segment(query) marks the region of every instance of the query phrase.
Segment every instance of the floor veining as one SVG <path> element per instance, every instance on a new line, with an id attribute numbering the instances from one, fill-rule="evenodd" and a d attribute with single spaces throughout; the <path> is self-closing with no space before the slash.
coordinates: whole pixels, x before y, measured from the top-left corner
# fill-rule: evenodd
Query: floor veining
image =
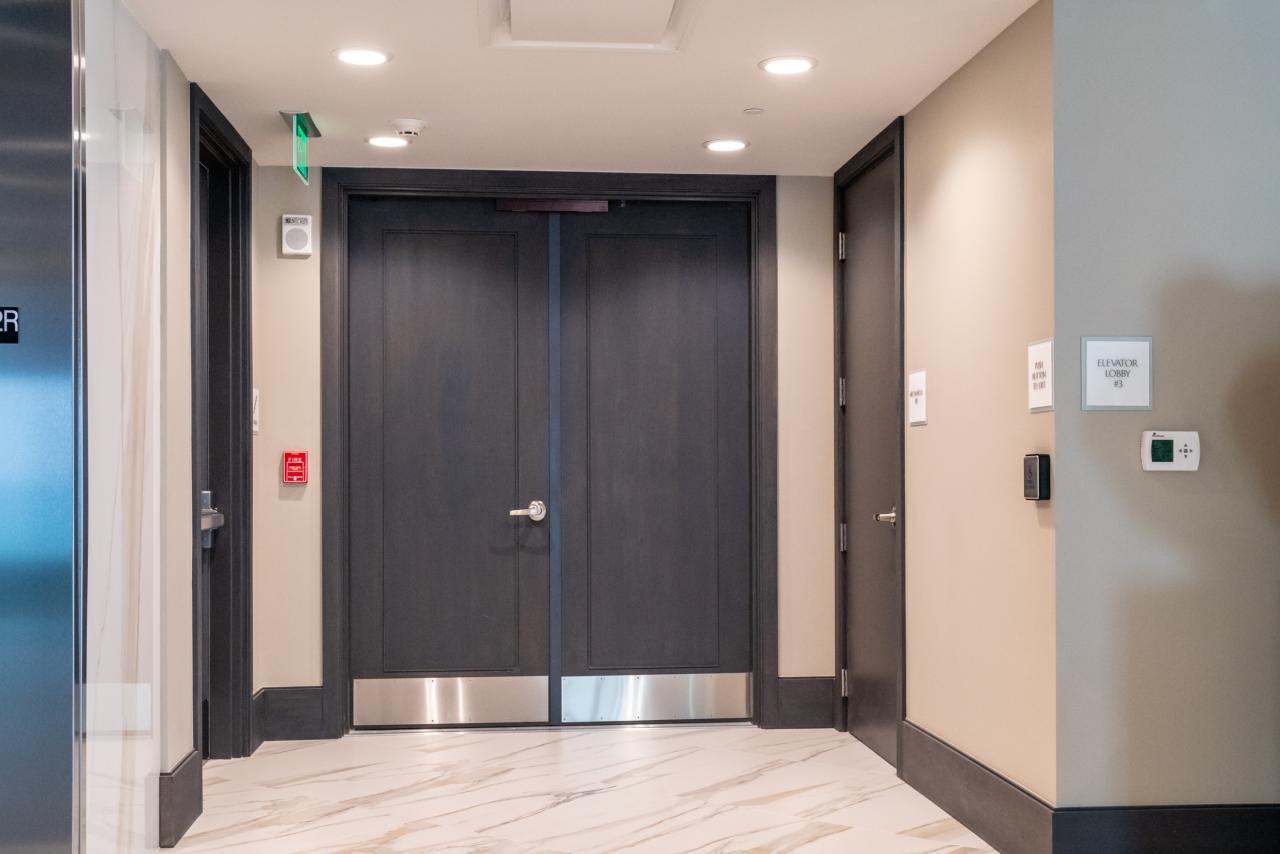
<path id="1" fill-rule="evenodd" d="M 267 743 L 248 759 L 207 762 L 204 772 L 204 811 L 176 850 L 180 852 L 332 853 L 443 852 L 578 854 L 625 851 L 640 854 L 711 854 L 783 852 L 870 854 L 979 854 L 993 849 L 897 777 L 890 766 L 849 735 L 826 730 L 760 730 L 746 725 L 404 732 L 356 734 L 336 741 Z"/>

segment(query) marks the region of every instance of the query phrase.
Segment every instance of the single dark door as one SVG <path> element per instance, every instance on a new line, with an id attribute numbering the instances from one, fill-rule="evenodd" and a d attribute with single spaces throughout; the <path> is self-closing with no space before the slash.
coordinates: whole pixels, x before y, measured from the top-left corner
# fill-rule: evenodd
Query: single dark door
<path id="1" fill-rule="evenodd" d="M 563 216 L 562 341 L 563 718 L 565 722 L 750 718 L 751 641 L 750 221 L 746 205 L 634 202 L 611 205 L 608 214 Z"/>
<path id="2" fill-rule="evenodd" d="M 903 717 L 903 621 L 902 502 L 903 416 L 900 199 L 901 187 L 900 148 L 895 142 L 841 188 L 839 208 L 846 258 L 840 265 L 839 299 L 842 321 L 842 372 L 846 385 L 842 422 L 844 522 L 847 526 L 844 577 L 847 690 L 847 722 L 849 731 L 896 767 L 898 760 L 898 730 Z"/>
<path id="3" fill-rule="evenodd" d="M 548 240 L 546 215 L 498 212 L 493 200 L 353 199 L 349 213 L 350 586 L 353 723 L 358 727 L 548 721 L 548 530 L 541 514 L 511 516 L 548 497 Z"/>
<path id="4" fill-rule="evenodd" d="M 197 745 L 205 758 L 229 758 L 249 755 L 251 738 L 251 497 L 252 445 L 251 441 L 250 230 L 250 149 L 197 87 L 193 87 L 192 217 L 193 225 L 192 266 L 194 551 L 195 699 Z"/>

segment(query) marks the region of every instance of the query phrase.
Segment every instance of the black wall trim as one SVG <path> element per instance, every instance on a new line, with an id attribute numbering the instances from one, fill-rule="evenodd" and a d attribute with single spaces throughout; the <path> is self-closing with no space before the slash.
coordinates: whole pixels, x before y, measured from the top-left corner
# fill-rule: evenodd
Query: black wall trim
<path id="1" fill-rule="evenodd" d="M 306 687 L 262 688 L 254 695 L 252 701 L 253 734 L 252 749 L 256 750 L 265 741 L 296 740 L 316 740 L 328 737 L 324 725 L 324 691 L 322 687 Z"/>
<path id="2" fill-rule="evenodd" d="M 776 179 L 772 176 L 636 174 L 327 168 L 322 177 L 321 318 L 322 342 L 322 465 L 326 475 L 323 502 L 323 738 L 339 738 L 351 727 L 347 583 L 348 520 L 346 475 L 348 459 L 346 395 L 348 381 L 346 279 L 347 209 L 352 196 L 401 196 L 444 197 L 738 201 L 749 204 L 752 212 L 752 446 L 754 663 L 755 719 L 765 727 L 779 720 L 777 628 L 777 293 Z"/>
<path id="3" fill-rule="evenodd" d="M 763 728 L 834 728 L 833 709 L 833 700 L 835 681 L 832 677 L 780 677 L 776 679 L 777 709 L 777 719 L 761 722 Z"/>
<path id="4" fill-rule="evenodd" d="M 175 847 L 202 812 L 202 760 L 198 750 L 191 750 L 172 771 L 160 773 L 158 783 L 159 844 L 163 849 Z"/>
<path id="5" fill-rule="evenodd" d="M 903 780 L 935 803 L 1003 854 L 1050 854 L 1052 810 L 1048 805 L 995 772 L 909 722 L 902 725 L 899 773 Z"/>
<path id="6" fill-rule="evenodd" d="M 1056 809 L 985 766 L 914 725 L 903 724 L 901 778 L 1004 854 L 1272 854 L 1280 837 L 1280 804 L 1062 808 Z"/>
<path id="7" fill-rule="evenodd" d="M 1054 810 L 1053 819 L 1053 854 L 1148 854 L 1273 854 L 1280 846 L 1280 804 L 1265 805 L 1087 808 Z"/>

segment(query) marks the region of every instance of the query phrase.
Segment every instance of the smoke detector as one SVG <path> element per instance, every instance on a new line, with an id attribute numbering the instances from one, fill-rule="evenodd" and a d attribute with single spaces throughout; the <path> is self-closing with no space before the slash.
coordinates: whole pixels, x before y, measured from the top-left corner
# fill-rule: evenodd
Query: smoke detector
<path id="1" fill-rule="evenodd" d="M 396 135 L 410 141 L 416 140 L 421 134 L 426 125 L 424 121 L 417 119 L 405 118 L 397 119 L 392 122 Z"/>

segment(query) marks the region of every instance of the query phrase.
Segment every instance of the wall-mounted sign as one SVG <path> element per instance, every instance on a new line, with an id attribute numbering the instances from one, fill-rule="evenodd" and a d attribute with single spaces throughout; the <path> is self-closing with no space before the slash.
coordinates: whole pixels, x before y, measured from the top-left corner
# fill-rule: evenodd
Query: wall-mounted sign
<path id="1" fill-rule="evenodd" d="M 1053 357 L 1054 353 L 1053 338 L 1029 344 L 1027 355 L 1028 405 L 1030 412 L 1041 412 L 1052 411 L 1054 407 L 1054 372 Z"/>
<path id="2" fill-rule="evenodd" d="M 1152 339 L 1148 337 L 1084 337 L 1081 344 L 1082 366 L 1082 410 L 1147 410 L 1152 408 Z"/>
<path id="3" fill-rule="evenodd" d="M 909 424 L 913 426 L 922 426 L 927 424 L 927 372 L 922 370 L 909 373 L 908 390 L 908 400 L 907 404 Z"/>
<path id="4" fill-rule="evenodd" d="M 293 156 L 292 161 L 293 169 L 304 184 L 309 184 L 308 141 L 308 136 L 305 123 L 300 114 L 294 114 L 293 119 Z"/>
<path id="5" fill-rule="evenodd" d="M 293 171 L 297 174 L 304 184 L 309 184 L 309 139 L 314 138 L 319 138 L 321 134 L 309 112 L 302 112 L 280 111 L 282 117 L 291 130 L 293 155 L 292 160 Z"/>
<path id="6" fill-rule="evenodd" d="M 20 312 L 18 307 L 0 307 L 0 344 L 18 344 L 20 331 L 19 318 Z"/>
<path id="7" fill-rule="evenodd" d="M 282 484 L 307 484 L 309 475 L 308 466 L 308 453 L 304 451 L 284 451 L 282 462 Z"/>

